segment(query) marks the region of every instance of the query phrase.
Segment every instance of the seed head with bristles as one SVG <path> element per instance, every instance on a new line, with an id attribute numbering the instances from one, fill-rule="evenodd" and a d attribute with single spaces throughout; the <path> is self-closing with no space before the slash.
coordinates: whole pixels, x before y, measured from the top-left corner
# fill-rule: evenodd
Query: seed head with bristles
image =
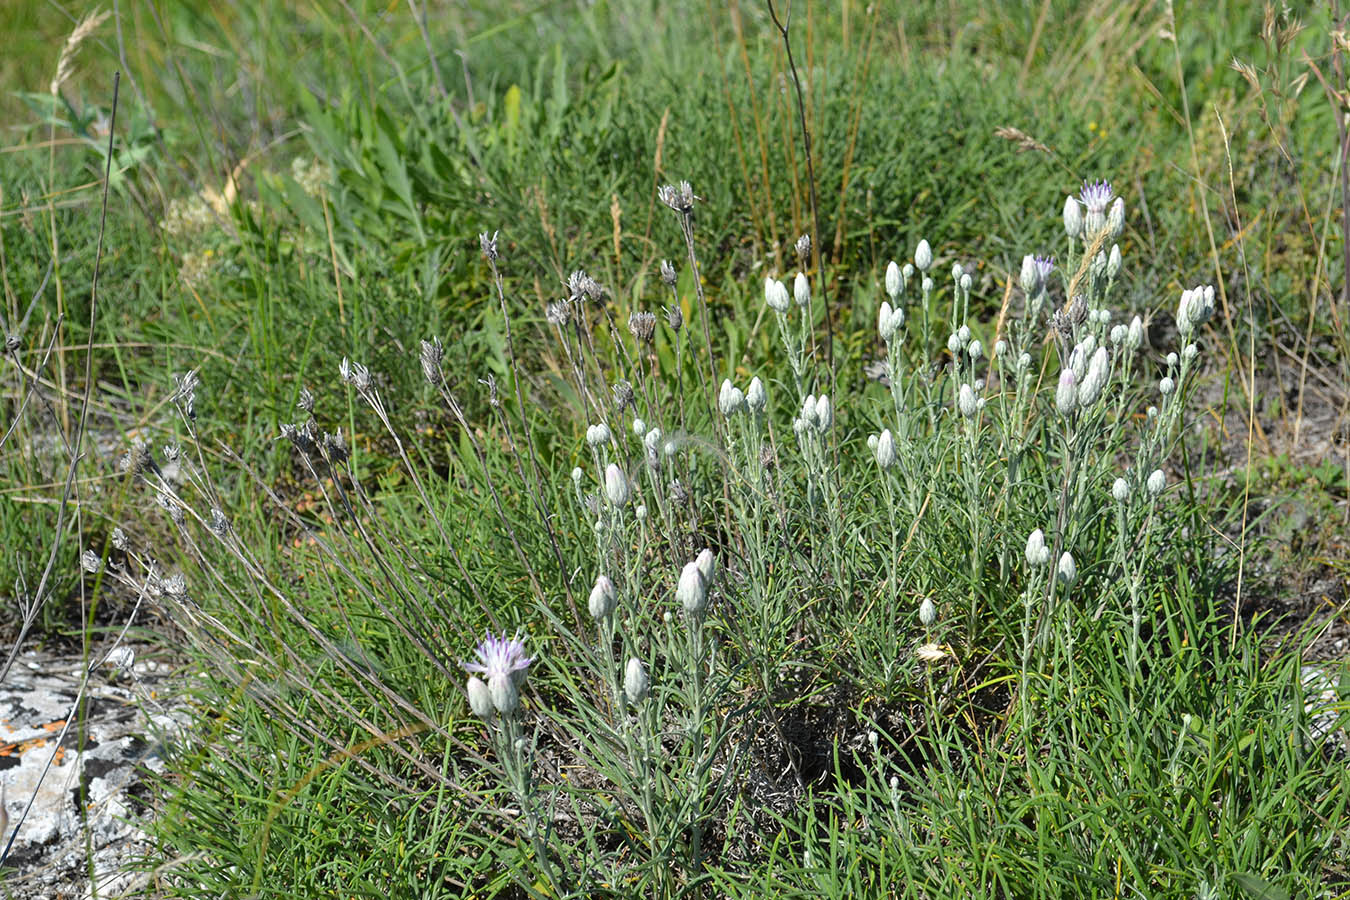
<path id="1" fill-rule="evenodd" d="M 58 95 L 62 86 L 72 76 L 74 59 L 81 45 L 111 14 L 106 11 L 96 11 L 89 14 L 80 20 L 65 42 L 59 58 L 55 76 L 50 84 L 50 93 L 54 98 Z"/>
<path id="2" fill-rule="evenodd" d="M 630 315 L 628 325 L 629 329 L 634 338 L 641 343 L 650 342 L 654 334 L 656 323 L 656 318 L 654 314 L 647 312 L 635 312 Z"/>

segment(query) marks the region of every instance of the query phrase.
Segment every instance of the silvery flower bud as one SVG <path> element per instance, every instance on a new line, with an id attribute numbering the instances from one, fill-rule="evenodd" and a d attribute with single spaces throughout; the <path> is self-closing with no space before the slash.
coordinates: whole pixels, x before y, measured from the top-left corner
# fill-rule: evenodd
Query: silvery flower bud
<path id="1" fill-rule="evenodd" d="M 1085 240 L 1090 240 L 1094 238 L 1104 230 L 1107 226 L 1107 218 L 1105 213 L 1089 208 L 1086 212 L 1083 223 L 1084 233 Z"/>
<path id="2" fill-rule="evenodd" d="M 1170 395 L 1175 389 L 1175 381 L 1170 377 L 1164 376 L 1159 383 L 1159 391 L 1165 396 Z"/>
<path id="3" fill-rule="evenodd" d="M 609 616 L 614 610 L 617 604 L 617 597 L 614 585 L 609 577 L 602 574 L 596 579 L 588 600 L 588 609 L 593 619 L 599 621 Z"/>
<path id="4" fill-rule="evenodd" d="M 1118 346 L 1125 344 L 1128 336 L 1128 327 L 1119 323 L 1111 329 L 1110 336 L 1110 340 L 1113 345 Z"/>
<path id="5" fill-rule="evenodd" d="M 1107 277 L 1114 279 L 1119 273 L 1122 263 L 1122 257 L 1118 244 L 1113 244 L 1109 255 L 1106 270 Z"/>
<path id="6" fill-rule="evenodd" d="M 593 448 L 601 446 L 610 442 L 612 435 L 610 430 L 606 424 L 602 423 L 587 428 L 587 443 Z"/>
<path id="7" fill-rule="evenodd" d="M 930 295 L 934 288 L 934 283 L 932 279 L 925 276 L 921 283 L 921 288 L 922 292 L 925 296 Z"/>
<path id="8" fill-rule="evenodd" d="M 1142 344 L 1143 334 L 1143 326 L 1140 318 L 1137 314 L 1132 320 L 1129 326 L 1126 342 L 1126 346 L 1131 350 L 1135 350 Z"/>
<path id="9" fill-rule="evenodd" d="M 1056 406 L 1061 415 L 1069 416 L 1077 409 L 1077 382 L 1072 369 L 1066 368 L 1061 373 L 1056 393 Z"/>
<path id="10" fill-rule="evenodd" d="M 948 336 L 947 347 L 950 352 L 955 356 L 959 354 L 962 348 L 962 345 L 959 336 L 955 333 Z"/>
<path id="11" fill-rule="evenodd" d="M 1077 571 L 1076 564 L 1071 554 L 1066 550 L 1061 556 L 1057 568 L 1057 573 L 1060 580 L 1064 583 L 1066 587 L 1072 587 L 1077 578 Z"/>
<path id="12" fill-rule="evenodd" d="M 889 344 L 894 336 L 895 328 L 892 320 L 893 312 L 890 302 L 882 301 L 878 315 L 878 331 L 879 335 L 884 342 Z"/>
<path id="13" fill-rule="evenodd" d="M 1113 483 L 1111 491 L 1113 498 L 1119 503 L 1126 503 L 1129 497 L 1129 485 L 1125 478 L 1119 476 Z"/>
<path id="14" fill-rule="evenodd" d="M 1198 346 L 1194 343 L 1188 343 L 1183 349 L 1181 355 L 1182 359 L 1188 362 L 1193 361 L 1198 354 Z"/>
<path id="15" fill-rule="evenodd" d="M 1020 275 L 1020 283 L 1023 290 L 1027 295 L 1033 294 L 1040 286 L 1040 275 L 1033 256 L 1027 255 L 1023 258 Z"/>
<path id="16" fill-rule="evenodd" d="M 635 519 L 639 521 L 645 521 L 648 513 L 647 507 L 643 504 L 640 504 L 635 507 L 634 512 Z"/>
<path id="17" fill-rule="evenodd" d="M 659 428 L 652 428 L 647 433 L 644 439 L 644 445 L 649 451 L 656 452 L 660 445 L 663 434 Z"/>
<path id="18" fill-rule="evenodd" d="M 831 404 L 827 395 L 822 394 L 816 401 L 815 406 L 815 417 L 818 430 L 823 433 L 829 430 L 833 421 L 833 416 Z"/>
<path id="19" fill-rule="evenodd" d="M 885 289 L 892 301 L 898 302 L 898 298 L 904 287 L 904 277 L 898 265 L 892 260 L 888 265 L 885 274 Z"/>
<path id="20" fill-rule="evenodd" d="M 1025 557 L 1029 565 L 1041 565 L 1048 561 L 1050 552 L 1044 541 L 1044 535 L 1042 529 L 1036 529 L 1029 536 L 1026 543 Z"/>
<path id="21" fill-rule="evenodd" d="M 690 562 L 684 566 L 677 584 L 676 598 L 686 612 L 693 614 L 700 613 L 706 606 L 708 586 L 697 562 Z"/>
<path id="22" fill-rule="evenodd" d="M 931 249 L 926 239 L 920 241 L 916 249 L 914 261 L 919 270 L 926 273 L 933 263 L 933 257 Z"/>
<path id="23" fill-rule="evenodd" d="M 619 507 L 625 506 L 630 498 L 630 488 L 626 477 L 618 465 L 612 463 L 606 468 L 605 477 L 605 490 L 606 496 L 612 506 Z"/>
<path id="24" fill-rule="evenodd" d="M 1176 352 L 1169 352 L 1165 359 L 1168 368 L 1175 368 L 1178 364 L 1179 358 Z"/>
<path id="25" fill-rule="evenodd" d="M 882 432 L 876 443 L 875 452 L 876 461 L 882 469 L 889 469 L 896 461 L 896 453 L 894 439 L 891 432 L 887 429 Z"/>
<path id="26" fill-rule="evenodd" d="M 969 327 L 965 325 L 961 325 L 958 329 L 956 333 L 961 346 L 964 347 L 968 344 L 971 339 L 971 331 Z"/>
<path id="27" fill-rule="evenodd" d="M 1149 419 L 1155 419 L 1159 416 L 1159 411 L 1157 407 L 1151 405 L 1146 409 L 1146 414 Z"/>
<path id="28" fill-rule="evenodd" d="M 1151 495 L 1156 496 L 1162 493 L 1166 486 L 1166 477 L 1164 472 L 1160 469 L 1156 469 L 1150 475 L 1147 480 L 1146 485 L 1148 490 Z"/>
<path id="29" fill-rule="evenodd" d="M 519 708 L 519 692 L 516 684 L 510 674 L 499 673 L 494 675 L 489 679 L 488 686 L 489 695 L 492 705 L 500 714 L 509 716 Z"/>
<path id="30" fill-rule="evenodd" d="M 767 396 L 763 381 L 756 375 L 751 381 L 745 393 L 745 402 L 751 412 L 758 415 L 766 409 L 767 403 Z"/>
<path id="31" fill-rule="evenodd" d="M 636 658 L 629 658 L 625 669 L 624 684 L 625 695 L 631 705 L 639 705 L 647 698 L 649 689 L 649 678 L 641 662 Z"/>
<path id="32" fill-rule="evenodd" d="M 914 264 L 908 262 L 902 267 L 901 271 L 903 278 L 903 284 L 908 284 L 914 276 L 916 270 Z"/>
<path id="33" fill-rule="evenodd" d="M 1191 313 L 1192 291 L 1187 289 L 1182 292 L 1175 317 L 1178 329 L 1183 335 L 1188 334 L 1193 330 L 1194 326 Z"/>
<path id="34" fill-rule="evenodd" d="M 471 710 L 475 716 L 485 720 L 492 717 L 494 709 L 493 700 L 487 684 L 476 676 L 471 676 L 466 683 L 466 690 Z"/>
<path id="35" fill-rule="evenodd" d="M 1109 356 L 1105 346 L 1097 349 L 1088 365 L 1086 374 L 1079 388 L 1078 395 L 1079 404 L 1085 407 L 1094 403 L 1100 395 L 1107 381 L 1109 368 Z"/>
<path id="36" fill-rule="evenodd" d="M 1113 240 L 1118 239 L 1123 232 L 1125 221 L 1125 211 L 1123 198 L 1117 197 L 1111 207 L 1107 217 L 1107 227 Z"/>
<path id="37" fill-rule="evenodd" d="M 972 362 L 978 361 L 983 355 L 983 347 L 979 340 L 972 341 L 967 349 L 967 352 Z"/>
<path id="38" fill-rule="evenodd" d="M 868 450 L 874 454 L 879 442 L 879 435 L 873 434 L 868 436 L 867 441 Z"/>
<path id="39" fill-rule="evenodd" d="M 728 418 L 743 411 L 745 406 L 745 399 L 742 391 L 732 385 L 729 379 L 723 381 L 719 395 L 719 408 L 723 415 Z"/>
<path id="40" fill-rule="evenodd" d="M 961 384 L 958 394 L 958 408 L 960 412 L 964 417 L 968 418 L 975 417 L 977 410 L 977 399 L 972 388 L 969 384 Z"/>
<path id="41" fill-rule="evenodd" d="M 642 438 L 646 431 L 646 424 L 641 418 L 634 418 L 632 425 L 632 430 L 635 436 L 639 438 Z"/>
<path id="42" fill-rule="evenodd" d="M 579 487 L 584 475 L 583 470 L 579 467 L 574 467 L 571 473 L 572 480 L 575 486 Z"/>
<path id="43" fill-rule="evenodd" d="M 803 273 L 798 272 L 794 280 L 794 298 L 798 306 L 804 308 L 809 306 L 810 302 L 810 288 L 808 279 Z"/>
<path id="44" fill-rule="evenodd" d="M 803 401 L 803 403 L 800 415 L 801 420 L 811 427 L 815 427 L 818 423 L 816 415 L 816 399 L 814 395 L 808 395 Z"/>
<path id="45" fill-rule="evenodd" d="M 1024 352 L 1019 355 L 1015 365 L 1018 372 L 1024 372 L 1028 370 L 1031 364 L 1032 359 L 1029 353 Z"/>
<path id="46" fill-rule="evenodd" d="M 695 563 L 704 579 L 705 584 L 710 587 L 714 580 L 716 573 L 716 558 L 710 548 L 703 548 L 696 557 Z"/>
<path id="47" fill-rule="evenodd" d="M 994 353 L 995 357 L 1001 359 L 1007 356 L 1008 349 L 1008 345 L 1005 340 L 999 339 L 994 346 Z"/>
<path id="48" fill-rule="evenodd" d="M 959 279 L 958 283 L 962 291 L 968 294 L 973 286 L 973 281 L 971 276 L 969 273 L 965 273 Z"/>
<path id="49" fill-rule="evenodd" d="M 953 282 L 959 284 L 961 279 L 964 274 L 964 267 L 958 262 L 953 264 L 951 272 Z"/>
<path id="50" fill-rule="evenodd" d="M 786 288 L 781 281 L 771 278 L 765 278 L 765 295 L 767 306 L 779 313 L 786 313 L 790 307 L 791 301 Z"/>
<path id="51" fill-rule="evenodd" d="M 1065 201 L 1063 212 L 1063 221 L 1066 234 L 1070 239 L 1078 239 L 1082 234 L 1083 226 L 1081 210 L 1077 201 L 1072 196 L 1068 196 Z"/>
<path id="52" fill-rule="evenodd" d="M 931 597 L 926 596 L 923 600 L 920 607 L 919 614 L 920 623 L 926 628 L 931 627 L 936 618 L 936 609 Z"/>
<path id="53" fill-rule="evenodd" d="M 898 306 L 892 310 L 890 326 L 892 332 L 898 332 L 903 326 L 905 321 L 906 315 L 903 307 Z"/>

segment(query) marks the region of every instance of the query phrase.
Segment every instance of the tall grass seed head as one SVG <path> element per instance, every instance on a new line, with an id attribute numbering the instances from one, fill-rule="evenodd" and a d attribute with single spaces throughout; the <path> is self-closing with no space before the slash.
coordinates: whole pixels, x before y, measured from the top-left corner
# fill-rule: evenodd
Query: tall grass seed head
<path id="1" fill-rule="evenodd" d="M 923 627 L 928 628 L 934 624 L 936 617 L 936 607 L 931 597 L 925 596 L 920 606 L 919 613 L 920 622 Z"/>
<path id="2" fill-rule="evenodd" d="M 759 377 L 754 376 L 745 392 L 745 401 L 748 408 L 754 415 L 761 415 L 767 407 L 767 394 L 763 383 Z"/>
<path id="3" fill-rule="evenodd" d="M 1059 560 L 1057 567 L 1057 575 L 1060 581 L 1067 587 L 1072 587 L 1077 578 L 1077 568 L 1073 557 L 1070 552 L 1064 551 Z"/>
<path id="4" fill-rule="evenodd" d="M 1126 503 L 1129 498 L 1129 485 L 1125 478 L 1119 477 L 1114 480 L 1111 490 L 1111 493 L 1114 500 L 1119 503 Z"/>
<path id="5" fill-rule="evenodd" d="M 786 288 L 781 281 L 771 278 L 765 278 L 765 297 L 767 305 L 776 312 L 785 313 L 790 309 L 791 301 Z"/>
<path id="6" fill-rule="evenodd" d="M 606 497 L 612 506 L 619 508 L 627 504 L 631 495 L 631 490 L 626 476 L 617 464 L 610 463 L 605 470 L 605 491 Z"/>
<path id="7" fill-rule="evenodd" d="M 893 303 L 898 303 L 898 299 L 905 286 L 905 277 L 896 262 L 891 260 L 886 268 L 884 281 L 886 293 Z"/>
<path id="8" fill-rule="evenodd" d="M 890 429 L 885 429 L 877 439 L 875 450 L 875 457 L 878 464 L 883 470 L 891 468 L 896 463 L 896 451 L 894 439 Z"/>
<path id="9" fill-rule="evenodd" d="M 978 405 L 976 396 L 971 386 L 963 383 L 960 387 L 958 394 L 957 405 L 960 412 L 965 418 L 971 418 L 975 416 L 978 410 Z"/>
<path id="10" fill-rule="evenodd" d="M 588 598 L 588 609 L 593 619 L 600 621 L 609 616 L 617 606 L 617 594 L 613 582 L 607 575 L 601 574 L 596 580 Z"/>
<path id="11" fill-rule="evenodd" d="M 1155 497 L 1162 493 L 1166 486 L 1166 477 L 1164 472 L 1160 469 L 1156 469 L 1150 475 L 1147 480 L 1146 485 L 1150 494 Z"/>
<path id="12" fill-rule="evenodd" d="M 647 698 L 649 690 L 649 678 L 641 661 L 636 658 L 630 658 L 626 664 L 624 678 L 624 692 L 629 703 L 635 706 L 640 704 Z"/>
<path id="13" fill-rule="evenodd" d="M 804 273 L 798 272 L 795 277 L 794 281 L 793 290 L 794 299 L 799 308 L 807 308 L 810 304 L 810 288 L 809 281 Z"/>
<path id="14" fill-rule="evenodd" d="M 1082 212 L 1078 203 L 1072 196 L 1067 196 L 1063 208 L 1063 222 L 1066 235 L 1071 239 L 1077 239 L 1082 235 L 1083 227 Z"/>
<path id="15" fill-rule="evenodd" d="M 1056 392 L 1056 407 L 1060 414 L 1066 417 L 1072 415 L 1077 408 L 1078 400 L 1077 380 L 1071 367 L 1061 371 Z"/>
<path id="16" fill-rule="evenodd" d="M 677 583 L 676 598 L 687 614 L 697 614 L 702 612 L 706 606 L 708 586 L 703 574 L 697 562 L 686 563 Z"/>
<path id="17" fill-rule="evenodd" d="M 933 256 L 931 248 L 926 239 L 921 239 L 916 249 L 915 253 L 914 262 L 918 269 L 926 274 L 933 263 Z"/>

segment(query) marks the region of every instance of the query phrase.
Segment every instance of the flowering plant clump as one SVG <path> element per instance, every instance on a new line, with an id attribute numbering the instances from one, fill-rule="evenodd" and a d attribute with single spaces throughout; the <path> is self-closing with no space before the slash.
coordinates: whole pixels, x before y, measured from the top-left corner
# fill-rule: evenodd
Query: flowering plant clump
<path id="1" fill-rule="evenodd" d="M 1146 831 L 1151 819 L 1128 805 L 1150 792 L 1179 814 L 1196 815 L 1183 754 L 1201 741 L 1164 723 L 1111 718 L 1109 696 L 1124 710 L 1173 709 L 1200 665 L 1166 681 L 1209 627 L 1173 588 L 1195 568 L 1174 506 L 1193 476 L 1176 464 L 1216 294 L 1204 284 L 1182 291 L 1176 305 L 1178 348 L 1153 350 L 1140 315 L 1119 318 L 1109 303 L 1126 278 L 1125 203 L 1104 180 L 1064 198 L 1062 248 L 1036 248 L 1003 270 L 920 239 L 909 262 L 889 261 L 873 285 L 853 284 L 863 325 L 839 343 L 876 358 L 873 383 L 822 361 L 825 275 L 810 268 L 810 237 L 794 240 L 800 270 L 766 275 L 755 329 L 734 362 L 714 354 L 715 299 L 704 295 L 693 214 L 699 199 L 686 181 L 659 189 L 684 251 L 640 289 L 605 285 L 578 269 L 529 315 L 506 289 L 507 238 L 484 234 L 479 245 L 504 325 L 503 368 L 477 382 L 448 374 L 440 340 L 423 341 L 416 368 L 455 438 L 446 464 L 391 422 L 378 372 L 346 357 L 336 369 L 350 430 L 324 429 L 314 393 L 299 394 L 300 421 L 280 427 L 297 463 L 319 486 L 333 528 L 291 515 L 337 597 L 307 608 L 240 540 L 205 469 L 175 447 L 173 471 L 138 446 L 125 469 L 154 491 L 170 523 L 205 561 L 199 538 L 239 565 L 202 567 L 241 611 L 229 628 L 195 603 L 196 579 L 160 574 L 147 558 L 142 582 L 193 627 L 230 677 L 275 715 L 295 715 L 291 692 L 304 683 L 345 726 L 354 720 L 389 756 L 368 773 L 401 792 L 451 797 L 485 825 L 477 847 L 504 860 L 505 877 L 532 897 L 695 896 L 717 887 L 755 896 L 738 874 L 746 860 L 792 858 L 791 880 L 829 897 L 855 890 L 820 862 L 841 845 L 858 859 L 889 859 L 916 884 L 941 868 L 945 884 L 970 884 L 942 818 L 951 808 L 1022 825 L 1039 815 L 1038 798 L 1076 791 Z M 403 541 L 365 481 L 371 435 L 353 433 L 359 410 L 377 424 L 420 504 L 428 542 Z M 1152 754 L 1128 775 L 1105 766 L 1100 784 L 1063 786 L 1046 760 L 1050 740 L 1090 757 L 1095 729 Z M 1008 838 L 1024 856 L 1065 830 L 1095 865 L 1116 850 L 1098 833 L 1049 817 Z M 551 345 L 547 380 L 523 370 L 524 321 Z M 324 755 L 348 753 L 349 736 L 339 728 L 305 735 Z M 267 621 L 297 622 L 305 646 L 277 648 Z M 195 442 L 194 375 L 174 395 Z M 249 572 L 248 590 L 229 587 L 228 571 Z M 92 551 L 81 562 L 91 576 L 106 570 Z M 478 515 L 447 514 L 447 494 Z M 492 624 L 470 652 L 461 636 Z M 1032 896 L 1021 882 L 988 893 Z M 1100 885 L 1073 868 L 1064 883 Z M 535 397 L 552 390 L 546 417 Z M 257 691 L 259 665 L 273 682 Z M 476 390 L 477 414 L 460 398 Z"/>

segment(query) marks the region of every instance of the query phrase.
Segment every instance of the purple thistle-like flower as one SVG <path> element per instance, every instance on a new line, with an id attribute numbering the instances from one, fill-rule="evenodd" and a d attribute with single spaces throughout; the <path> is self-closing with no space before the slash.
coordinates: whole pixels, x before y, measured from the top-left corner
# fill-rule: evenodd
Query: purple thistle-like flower
<path id="1" fill-rule="evenodd" d="M 1044 283 L 1055 269 L 1055 259 L 1052 255 L 1051 257 L 1037 255 L 1033 257 L 1033 262 L 1040 281 Z"/>
<path id="2" fill-rule="evenodd" d="M 535 659 L 526 656 L 524 642 L 519 637 L 519 633 L 513 638 L 508 639 L 504 631 L 500 636 L 488 632 L 484 640 L 475 649 L 476 661 L 460 663 L 466 672 L 483 674 L 489 683 L 497 676 L 508 676 L 517 683 L 523 679 L 525 670 Z"/>
<path id="3" fill-rule="evenodd" d="M 1090 213 L 1104 214 L 1115 196 L 1111 184 L 1103 179 L 1094 183 L 1085 181 L 1080 192 L 1081 201 Z"/>

